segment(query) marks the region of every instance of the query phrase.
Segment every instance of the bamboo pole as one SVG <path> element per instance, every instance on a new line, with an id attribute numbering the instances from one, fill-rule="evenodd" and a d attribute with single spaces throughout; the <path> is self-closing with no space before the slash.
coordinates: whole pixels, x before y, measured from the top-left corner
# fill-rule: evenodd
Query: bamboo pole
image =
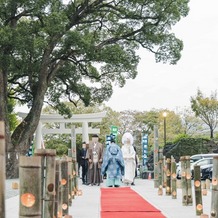
<path id="1" fill-rule="evenodd" d="M 158 160 L 159 158 L 158 165 L 158 186 L 159 184 L 158 189 L 158 195 L 163 195 L 163 149 L 160 149 L 159 152 L 159 156 Z"/>
<path id="2" fill-rule="evenodd" d="M 183 205 L 187 205 L 187 186 L 186 173 L 186 169 L 185 156 L 181 156 L 180 158 L 181 164 L 181 180 L 182 196 L 182 203 Z"/>
<path id="3" fill-rule="evenodd" d="M 36 149 L 34 155 L 37 156 L 41 156 L 43 169 L 42 172 L 43 177 L 42 182 L 42 194 L 43 198 L 42 205 L 42 213 L 44 218 L 53 218 L 54 216 L 55 193 L 55 174 L 56 168 L 55 170 L 56 164 L 55 165 L 56 150 L 54 149 Z"/>
<path id="4" fill-rule="evenodd" d="M 1 218 L 5 218 L 6 214 L 5 213 L 5 176 L 6 178 L 5 171 L 5 126 L 3 121 L 0 121 L 0 167 L 1 165 L 0 170 L 0 216 Z"/>
<path id="5" fill-rule="evenodd" d="M 76 187 L 75 177 L 74 179 L 75 175 L 73 174 L 76 174 L 75 169 L 76 171 L 75 161 L 72 157 L 72 153 L 72 149 L 68 149 L 68 156 L 73 159 L 72 160 L 71 165 L 72 163 L 71 169 L 71 173 L 70 171 L 71 175 L 70 177 L 71 183 L 70 181 L 71 185 L 70 192 L 69 192 L 71 196 L 71 199 L 74 199 L 76 194 L 75 190 L 76 190 L 75 186 Z"/>
<path id="6" fill-rule="evenodd" d="M 175 159 L 173 158 L 171 158 L 171 178 L 172 190 L 171 188 L 172 192 L 172 199 L 176 199 L 177 197 L 177 179 L 176 170 L 176 166 Z"/>
<path id="7" fill-rule="evenodd" d="M 55 182 L 55 200 L 54 213 L 54 217 L 61 218 L 62 218 L 62 200 L 61 196 L 62 198 L 61 191 L 61 175 L 60 160 L 56 160 L 56 165 Z"/>
<path id="8" fill-rule="evenodd" d="M 166 163 L 166 195 L 169 195 L 167 196 L 171 195 L 171 159 L 169 158 L 167 158 Z"/>
<path id="9" fill-rule="evenodd" d="M 159 172 L 158 167 L 158 152 L 159 148 L 158 143 L 158 130 L 157 125 L 154 125 L 154 149 L 153 158 L 154 164 L 153 162 L 154 166 L 154 188 L 158 188 L 159 184 L 158 173 Z"/>
<path id="10" fill-rule="evenodd" d="M 29 217 L 34 218 L 40 218 L 42 217 L 41 208 L 41 183 L 40 181 L 42 180 L 41 175 L 41 157 L 31 156 L 33 157 L 20 156 L 19 168 L 20 188 L 20 194 L 19 213 L 19 217 L 21 218 L 25 218 Z"/>
<path id="11" fill-rule="evenodd" d="M 202 195 L 205 196 L 207 195 L 206 182 L 204 181 L 201 182 L 202 190 Z"/>
<path id="12" fill-rule="evenodd" d="M 158 166 L 158 174 L 159 172 L 158 176 L 159 174 L 158 179 L 158 184 L 159 186 L 163 186 L 163 149 L 160 149 L 159 152 L 159 159 L 158 164 L 159 168 Z"/>
<path id="13" fill-rule="evenodd" d="M 164 155 L 163 160 L 163 184 L 162 182 L 164 189 L 166 186 L 166 174 L 167 170 L 166 165 L 166 158 Z"/>
<path id="14" fill-rule="evenodd" d="M 200 166 L 196 166 L 198 165 L 194 166 L 194 182 L 195 194 L 196 210 L 196 215 L 198 216 L 202 214 L 203 214 L 203 204 L 202 200 L 201 183 Z"/>
<path id="15" fill-rule="evenodd" d="M 189 156 L 184 157 L 186 158 L 186 172 L 187 188 L 187 205 L 189 206 L 193 205 L 192 192 L 191 179 L 192 179 L 191 175 L 190 164 L 190 156 Z"/>
<path id="16" fill-rule="evenodd" d="M 208 179 L 205 180 L 206 188 L 208 190 L 210 190 L 210 180 Z"/>
<path id="17" fill-rule="evenodd" d="M 218 157 L 216 156 L 214 156 L 213 159 L 213 166 L 212 183 L 212 191 L 211 206 L 211 210 L 210 214 L 211 216 L 209 217 L 214 218 L 218 218 Z"/>
<path id="18" fill-rule="evenodd" d="M 69 185 L 68 168 L 68 164 L 66 156 L 65 158 L 64 156 L 61 160 L 61 177 L 62 193 L 62 201 L 63 199 L 62 208 L 62 216 L 68 215 L 69 211 Z"/>
<path id="19" fill-rule="evenodd" d="M 72 193 L 72 165 L 73 167 L 72 162 L 72 157 L 67 157 L 68 167 L 68 177 L 69 185 L 68 183 L 69 188 L 68 186 L 69 190 L 69 206 L 73 205 L 72 204 L 72 198 L 73 200 Z"/>

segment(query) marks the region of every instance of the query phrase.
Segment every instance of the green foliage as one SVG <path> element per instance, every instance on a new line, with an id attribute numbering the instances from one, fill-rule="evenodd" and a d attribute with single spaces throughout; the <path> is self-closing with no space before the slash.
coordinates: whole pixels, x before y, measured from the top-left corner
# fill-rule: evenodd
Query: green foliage
<path id="1" fill-rule="evenodd" d="M 17 102 L 13 99 L 10 99 L 9 97 L 7 104 L 8 116 L 7 114 L 8 118 L 10 127 L 10 131 L 13 131 L 16 127 L 18 125 L 18 121 L 15 112 L 14 114 L 14 110 L 16 103 Z"/>
<path id="2" fill-rule="evenodd" d="M 42 0 L 31 2 L 19 0 L 15 2 L 3 0 L 0 4 L 0 31 L 1 35 L 0 44 L 1 48 L 0 57 L 1 61 L 0 68 L 7 68 L 9 80 L 14 97 L 18 99 L 21 104 L 26 104 L 31 107 L 38 92 L 45 85 L 45 96 L 49 103 L 54 106 L 62 113 L 69 113 L 68 109 L 64 110 L 60 99 L 68 99 L 75 103 L 80 99 L 84 102 L 86 106 L 93 102 L 100 103 L 110 98 L 114 84 L 124 87 L 126 79 L 134 79 L 137 74 L 137 66 L 139 59 L 135 52 L 141 45 L 156 55 L 156 61 L 168 62 L 174 65 L 180 58 L 180 53 L 183 47 L 182 41 L 176 38 L 171 29 L 181 18 L 187 16 L 189 9 L 187 0 L 166 0 L 145 2 L 141 0 L 115 1 L 106 2 L 102 1 L 70 1 L 66 2 L 50 0 L 46 1 Z"/>
<path id="3" fill-rule="evenodd" d="M 176 136 L 175 137 L 175 138 L 173 142 L 174 144 L 178 143 L 181 139 L 185 138 L 189 138 L 189 136 L 185 134 L 180 134 Z"/>
<path id="4" fill-rule="evenodd" d="M 63 140 L 63 135 L 62 137 L 58 137 L 51 139 L 53 138 L 48 139 L 47 137 L 45 144 L 45 145 L 47 149 L 55 149 L 58 156 L 68 155 L 66 154 L 68 154 L 68 149 L 71 147 L 69 141 Z"/>
<path id="5" fill-rule="evenodd" d="M 218 107 L 217 92 L 211 93 L 211 96 L 209 97 L 205 97 L 202 92 L 198 89 L 197 94 L 195 97 L 191 97 L 191 107 L 197 118 L 198 116 L 210 129 L 210 137 L 213 138 L 213 132 L 217 126 L 218 122 Z"/>
<path id="6" fill-rule="evenodd" d="M 200 153 L 211 153 L 211 148 L 209 145 L 209 140 L 201 138 L 181 138 L 177 143 L 172 145 L 168 148 L 165 148 L 165 153 L 166 157 L 171 157 L 171 155 L 173 155 L 175 159 L 180 160 L 178 159 L 182 156 L 189 156 Z"/>

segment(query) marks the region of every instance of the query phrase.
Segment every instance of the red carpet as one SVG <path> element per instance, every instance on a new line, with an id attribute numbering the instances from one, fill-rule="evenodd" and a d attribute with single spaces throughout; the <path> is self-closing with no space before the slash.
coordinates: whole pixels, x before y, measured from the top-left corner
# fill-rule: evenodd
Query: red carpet
<path id="1" fill-rule="evenodd" d="M 120 188 L 101 188 L 101 218 L 155 218 L 165 218 L 158 209 L 153 206 L 134 191 L 129 187 L 122 187 Z"/>

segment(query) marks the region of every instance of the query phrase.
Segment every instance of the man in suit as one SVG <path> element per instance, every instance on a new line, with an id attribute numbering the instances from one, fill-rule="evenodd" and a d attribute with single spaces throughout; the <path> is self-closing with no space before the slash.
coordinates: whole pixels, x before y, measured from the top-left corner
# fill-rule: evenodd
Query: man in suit
<path id="1" fill-rule="evenodd" d="M 101 171 L 101 167 L 103 160 L 103 147 L 101 143 L 99 143 L 99 140 L 98 135 L 94 134 L 93 136 L 92 134 L 92 140 L 89 144 L 89 148 L 87 152 L 86 158 L 88 159 L 89 167 L 88 171 L 89 169 L 88 176 L 89 174 L 88 183 L 92 185 L 97 185 L 99 186 L 102 181 Z"/>
<path id="2" fill-rule="evenodd" d="M 86 184 L 87 182 L 87 176 L 88 166 L 88 162 L 86 158 L 87 148 L 86 142 L 83 142 L 82 144 L 82 148 L 79 152 L 80 164 L 82 168 L 82 180 L 83 184 Z"/>

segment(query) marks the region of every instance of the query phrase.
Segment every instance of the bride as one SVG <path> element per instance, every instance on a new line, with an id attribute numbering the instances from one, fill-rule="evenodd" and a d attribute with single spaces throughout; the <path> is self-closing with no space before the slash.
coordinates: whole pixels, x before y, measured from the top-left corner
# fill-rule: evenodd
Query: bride
<path id="1" fill-rule="evenodd" d="M 127 132 L 123 135 L 122 140 L 123 145 L 121 150 L 122 150 L 123 157 L 124 161 L 125 168 L 123 180 L 123 183 L 128 184 L 126 185 L 130 184 L 134 185 L 134 181 L 136 165 L 135 158 L 136 154 L 134 149 L 133 146 L 133 136 L 129 133 Z"/>

